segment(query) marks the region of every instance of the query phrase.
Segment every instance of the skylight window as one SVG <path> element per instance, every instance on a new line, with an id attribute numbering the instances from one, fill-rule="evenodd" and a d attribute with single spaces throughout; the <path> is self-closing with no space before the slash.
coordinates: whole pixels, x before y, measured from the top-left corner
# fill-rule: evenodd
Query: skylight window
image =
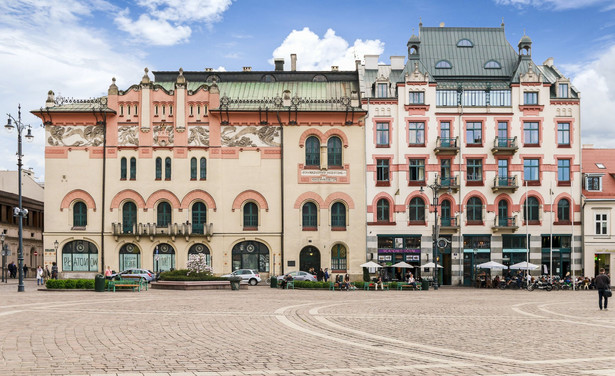
<path id="1" fill-rule="evenodd" d="M 485 62 L 484 68 L 487 69 L 501 69 L 501 64 L 498 62 L 494 60 L 491 60 L 486 63 Z"/>
<path id="2" fill-rule="evenodd" d="M 452 67 L 451 63 L 449 61 L 443 60 L 441 60 L 436 63 L 435 68 L 440 69 L 451 69 Z"/>
<path id="3" fill-rule="evenodd" d="M 595 163 L 598 168 L 601 169 L 605 169 L 607 168 L 603 165 L 605 164 L 599 163 Z"/>
<path id="4" fill-rule="evenodd" d="M 468 39 L 462 39 L 458 41 L 457 46 L 458 47 L 473 47 L 473 43 Z"/>

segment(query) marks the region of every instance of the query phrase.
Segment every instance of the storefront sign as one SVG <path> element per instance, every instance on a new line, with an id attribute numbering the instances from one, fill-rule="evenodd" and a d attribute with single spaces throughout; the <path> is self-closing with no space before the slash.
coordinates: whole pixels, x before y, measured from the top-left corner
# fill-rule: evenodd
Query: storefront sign
<path id="1" fill-rule="evenodd" d="M 395 253 L 416 253 L 420 254 L 421 250 L 419 249 L 414 249 L 400 248 L 402 249 L 394 248 L 379 248 L 378 251 L 380 253 L 390 254 Z"/>

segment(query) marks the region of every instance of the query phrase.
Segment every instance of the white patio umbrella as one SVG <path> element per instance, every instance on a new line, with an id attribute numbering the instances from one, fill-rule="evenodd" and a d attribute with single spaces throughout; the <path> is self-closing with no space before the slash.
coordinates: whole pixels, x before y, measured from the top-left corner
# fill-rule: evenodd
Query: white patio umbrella
<path id="1" fill-rule="evenodd" d="M 523 261 L 524 262 L 517 263 L 510 266 L 510 269 L 527 270 L 535 270 L 539 268 L 539 266 L 534 264 Z"/>
<path id="2" fill-rule="evenodd" d="M 428 263 L 423 265 L 420 267 L 427 268 L 434 268 L 435 266 L 436 265 L 432 262 L 430 262 Z M 438 264 L 437 267 L 439 268 L 443 268 L 442 266 Z"/>
<path id="3" fill-rule="evenodd" d="M 371 268 L 382 268 L 382 266 L 372 261 L 370 261 L 360 265 L 360 267 Z"/>
<path id="4" fill-rule="evenodd" d="M 416 266 L 407 263 L 403 261 L 401 261 L 393 265 L 392 266 L 392 267 L 401 268 L 413 268 Z"/>
<path id="5" fill-rule="evenodd" d="M 507 266 L 504 265 L 500 263 L 494 261 L 490 261 L 488 262 L 487 262 L 480 264 L 477 265 L 477 268 L 488 269 L 507 269 Z"/>

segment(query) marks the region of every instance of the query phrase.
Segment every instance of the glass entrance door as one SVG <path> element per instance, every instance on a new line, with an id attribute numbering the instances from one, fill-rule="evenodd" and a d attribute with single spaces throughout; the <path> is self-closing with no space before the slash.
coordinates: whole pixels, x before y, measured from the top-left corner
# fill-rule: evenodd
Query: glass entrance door
<path id="1" fill-rule="evenodd" d="M 610 255 L 608 254 L 595 254 L 594 260 L 595 260 L 594 270 L 595 274 L 594 275 L 596 276 L 600 274 L 600 269 L 604 267 L 606 274 L 610 274 Z"/>

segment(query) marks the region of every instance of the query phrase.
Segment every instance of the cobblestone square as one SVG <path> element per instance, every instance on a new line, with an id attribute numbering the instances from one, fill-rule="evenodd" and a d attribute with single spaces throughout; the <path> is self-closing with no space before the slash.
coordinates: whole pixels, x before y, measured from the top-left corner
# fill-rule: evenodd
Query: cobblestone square
<path id="1" fill-rule="evenodd" d="M 519 291 L 454 288 L 424 291 L 349 291 L 274 290 L 263 285 L 239 291 L 176 291 L 152 290 L 141 292 L 38 292 L 33 281 L 26 281 L 26 293 L 17 293 L 15 282 L 8 284 L 0 286 L 0 375 L 350 375 L 609 375 L 615 375 L 615 311 L 599 311 L 596 291 Z"/>

